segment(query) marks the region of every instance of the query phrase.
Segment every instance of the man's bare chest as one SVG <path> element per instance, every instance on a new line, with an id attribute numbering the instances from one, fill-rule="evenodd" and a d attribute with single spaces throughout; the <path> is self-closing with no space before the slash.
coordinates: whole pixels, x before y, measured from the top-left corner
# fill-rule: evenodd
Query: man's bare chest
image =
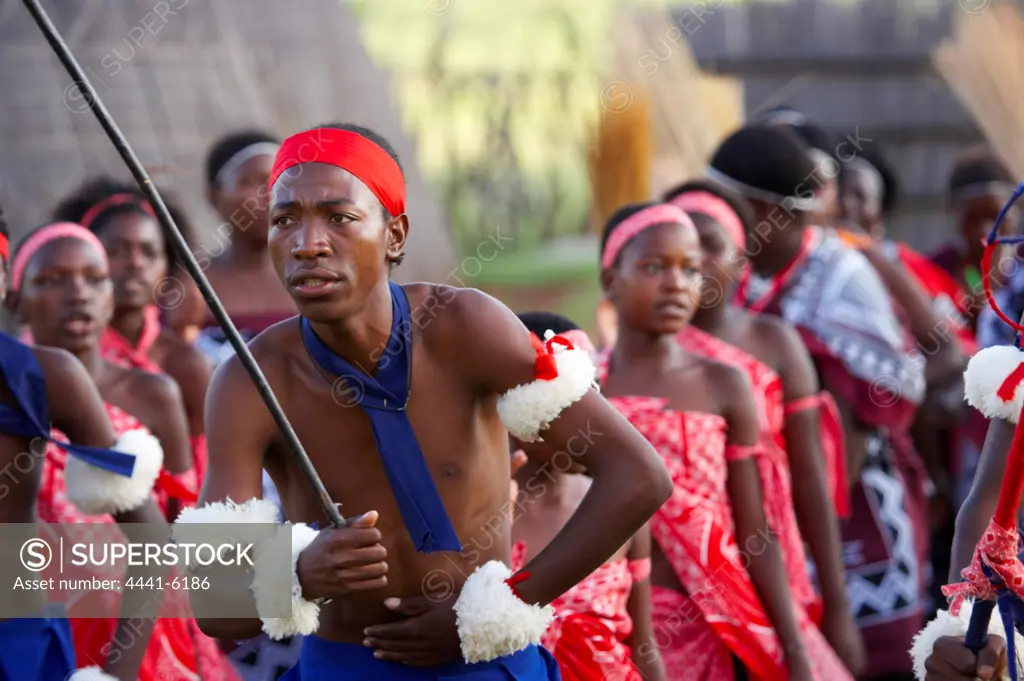
<path id="1" fill-rule="evenodd" d="M 386 511 L 379 506 L 393 503 L 388 468 L 417 468 L 419 456 L 443 499 L 453 498 L 465 482 L 472 479 L 487 462 L 494 437 L 481 422 L 481 407 L 477 397 L 456 381 L 423 367 L 414 367 L 410 396 L 403 411 L 390 412 L 387 419 L 373 419 L 374 412 L 360 404 L 364 388 L 328 375 L 307 373 L 296 377 L 282 405 L 311 462 L 334 500 L 344 504 L 343 513 L 347 515 L 373 510 Z M 309 490 L 308 484 L 279 436 L 271 453 L 268 468 L 298 485 L 296 490 Z M 396 420 L 407 416 L 415 441 L 399 440 L 401 446 L 394 447 L 395 438 L 380 430 L 397 428 Z M 382 442 L 392 442 L 384 456 L 379 449 Z"/>

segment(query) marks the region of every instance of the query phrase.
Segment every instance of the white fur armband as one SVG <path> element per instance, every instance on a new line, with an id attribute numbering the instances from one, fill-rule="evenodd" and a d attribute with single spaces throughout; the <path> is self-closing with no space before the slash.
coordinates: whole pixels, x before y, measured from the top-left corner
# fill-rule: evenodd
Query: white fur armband
<path id="1" fill-rule="evenodd" d="M 297 563 L 299 556 L 313 541 L 318 535 L 317 531 L 305 524 L 283 525 L 279 532 L 291 532 L 291 589 L 283 601 L 280 580 L 267 577 L 273 571 L 266 561 L 278 560 L 277 556 L 269 557 L 265 554 L 257 553 L 252 591 L 255 597 L 258 612 L 280 612 L 290 609 L 290 616 L 286 618 L 261 616 L 263 623 L 263 630 L 272 640 L 280 640 L 295 635 L 314 635 L 319 627 L 319 604 L 302 598 L 302 588 L 297 573 Z"/>
<path id="2" fill-rule="evenodd" d="M 489 561 L 469 576 L 454 607 L 461 644 L 462 654 L 467 663 L 484 662 L 521 651 L 532 644 L 540 645 L 541 638 L 553 619 L 555 611 L 549 606 L 529 605 L 521 600 L 505 582 L 512 574 L 509 568 L 501 561 Z"/>
<path id="3" fill-rule="evenodd" d="M 249 542 L 258 543 L 274 534 L 280 524 L 280 512 L 274 504 L 266 500 L 254 498 L 240 504 L 228 499 L 223 502 L 214 502 L 201 507 L 190 507 L 182 510 L 172 528 L 172 536 L 176 543 L 210 543 L 214 544 L 240 542 Z"/>
<path id="4" fill-rule="evenodd" d="M 72 455 L 68 455 L 65 467 L 65 484 L 68 498 L 79 510 L 88 515 L 100 515 L 127 511 L 140 507 L 149 497 L 163 465 L 163 452 L 159 441 L 146 430 L 139 429 L 126 432 L 119 438 L 112 449 L 136 456 L 131 477 L 122 476 L 91 465 Z"/>
<path id="5" fill-rule="evenodd" d="M 197 508 L 185 508 L 174 525 L 173 535 L 176 542 L 209 543 L 232 542 L 255 542 L 254 576 L 251 589 L 256 601 L 257 613 L 290 611 L 290 617 L 261 617 L 264 631 L 273 639 L 278 640 L 294 635 L 311 635 L 319 628 L 319 605 L 303 599 L 296 568 L 299 555 L 316 537 L 319 532 L 304 524 L 279 524 L 279 513 L 277 507 L 269 501 L 253 498 L 239 505 L 229 499 Z M 270 563 L 281 558 L 261 550 L 261 543 L 282 533 L 291 533 L 291 589 L 285 593 Z M 274 529 L 268 531 L 267 525 L 275 525 Z"/>
<path id="6" fill-rule="evenodd" d="M 569 349 L 555 345 L 553 351 L 558 375 L 550 380 L 538 379 L 509 390 L 498 400 L 497 407 L 499 416 L 509 433 L 524 442 L 534 442 L 540 439 L 538 434 L 544 430 L 568 407 L 583 397 L 595 383 L 596 368 L 589 354 L 585 350 Z"/>
<path id="7" fill-rule="evenodd" d="M 947 611 L 939 611 L 935 619 L 931 620 L 922 631 L 915 636 L 910 653 L 913 662 L 915 678 L 919 681 L 925 681 L 926 675 L 925 663 L 933 651 L 934 646 L 938 639 L 946 636 L 964 637 L 968 629 L 972 611 L 972 601 L 964 601 L 958 616 L 954 617 Z M 994 611 L 989 623 L 988 633 L 1005 638 L 1006 634 L 1000 617 Z M 1019 656 L 1024 650 L 1024 637 L 1014 631 L 1016 649 Z M 1009 679 L 1008 675 L 1001 678 Z"/>
<path id="8" fill-rule="evenodd" d="M 981 350 L 971 358 L 964 375 L 965 398 L 968 403 L 989 418 L 997 418 L 1017 424 L 1024 402 L 1024 386 L 1006 386 L 1013 390 L 1013 398 L 1005 402 L 997 393 L 1007 380 L 1024 362 L 1024 353 L 1013 346 L 994 346 Z"/>
<path id="9" fill-rule="evenodd" d="M 98 665 L 80 669 L 73 672 L 67 679 L 67 681 L 119 681 L 114 677 L 105 673 Z"/>

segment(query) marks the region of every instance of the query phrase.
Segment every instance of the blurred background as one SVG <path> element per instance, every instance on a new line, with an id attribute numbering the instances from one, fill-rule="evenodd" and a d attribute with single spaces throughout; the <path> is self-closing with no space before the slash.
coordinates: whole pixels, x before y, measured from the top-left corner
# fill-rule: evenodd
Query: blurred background
<path id="1" fill-rule="evenodd" d="M 954 158 L 967 147 L 988 141 L 1022 177 L 1023 69 L 1004 66 L 1024 63 L 1024 37 L 1016 4 L 987 0 L 815 0 L 667 2 L 659 0 L 520 0 L 510 3 L 452 0 L 304 0 L 300 3 L 251 0 L 82 0 L 45 5 L 159 187 L 182 199 L 200 233 L 209 239 L 218 222 L 204 198 L 203 159 L 210 142 L 227 131 L 256 125 L 283 135 L 333 119 L 370 125 L 395 142 L 409 175 L 412 232 L 409 256 L 395 274 L 400 281 L 428 279 L 484 288 L 517 309 L 552 308 L 592 327 L 597 296 L 597 225 L 618 202 L 645 198 L 700 172 L 718 141 L 742 122 L 779 107 L 792 107 L 833 133 L 884 149 L 900 191 L 885 224 L 891 236 L 925 251 L 951 235 L 944 186 Z M 19 1 L 0 2 L 0 144 L 0 196 L 15 240 L 44 219 L 56 199 L 99 170 L 128 178 L 119 158 Z"/>

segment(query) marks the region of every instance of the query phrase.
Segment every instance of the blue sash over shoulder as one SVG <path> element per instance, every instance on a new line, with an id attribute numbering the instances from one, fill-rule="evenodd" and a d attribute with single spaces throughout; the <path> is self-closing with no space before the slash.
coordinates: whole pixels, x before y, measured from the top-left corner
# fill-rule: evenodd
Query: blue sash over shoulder
<path id="1" fill-rule="evenodd" d="M 70 444 L 56 440 L 51 436 L 46 385 L 42 368 L 31 348 L 5 333 L 0 332 L 0 372 L 18 406 L 0 404 L 0 432 L 26 438 L 42 438 L 60 447 L 73 456 L 91 465 L 114 474 L 130 478 L 134 470 L 135 458 L 133 454 L 102 448 Z"/>
<path id="2" fill-rule="evenodd" d="M 314 362 L 324 371 L 344 379 L 357 404 L 368 414 L 381 461 L 407 530 L 419 552 L 460 551 L 462 547 L 434 483 L 406 411 L 410 393 L 412 350 L 410 314 L 409 304 L 404 291 L 399 285 L 389 282 L 393 311 L 392 329 L 378 365 L 376 375 L 371 376 L 353 366 L 333 351 L 316 335 L 307 319 L 301 317 L 301 328 L 303 341 Z"/>

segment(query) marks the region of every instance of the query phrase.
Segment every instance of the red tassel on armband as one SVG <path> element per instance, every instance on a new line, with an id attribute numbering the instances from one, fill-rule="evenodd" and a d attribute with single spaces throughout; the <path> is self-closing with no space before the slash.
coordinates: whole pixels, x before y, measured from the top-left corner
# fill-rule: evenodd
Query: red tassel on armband
<path id="1" fill-rule="evenodd" d="M 522 582 L 530 578 L 530 571 L 521 571 L 505 580 L 505 584 L 509 587 L 515 596 L 525 603 L 526 602 L 522 597 L 518 590 L 517 585 Z"/>
<path id="2" fill-rule="evenodd" d="M 1010 403 L 1014 398 L 1017 389 L 1024 380 L 1024 361 L 1011 372 L 1000 386 L 997 392 L 998 397 L 1004 402 Z"/>
<path id="3" fill-rule="evenodd" d="M 554 344 L 561 345 L 569 350 L 576 349 L 570 340 L 560 336 L 554 336 L 545 343 L 538 338 L 536 334 L 530 333 L 531 344 L 537 355 L 535 366 L 535 380 L 552 380 L 558 377 L 558 370 L 554 350 Z"/>

